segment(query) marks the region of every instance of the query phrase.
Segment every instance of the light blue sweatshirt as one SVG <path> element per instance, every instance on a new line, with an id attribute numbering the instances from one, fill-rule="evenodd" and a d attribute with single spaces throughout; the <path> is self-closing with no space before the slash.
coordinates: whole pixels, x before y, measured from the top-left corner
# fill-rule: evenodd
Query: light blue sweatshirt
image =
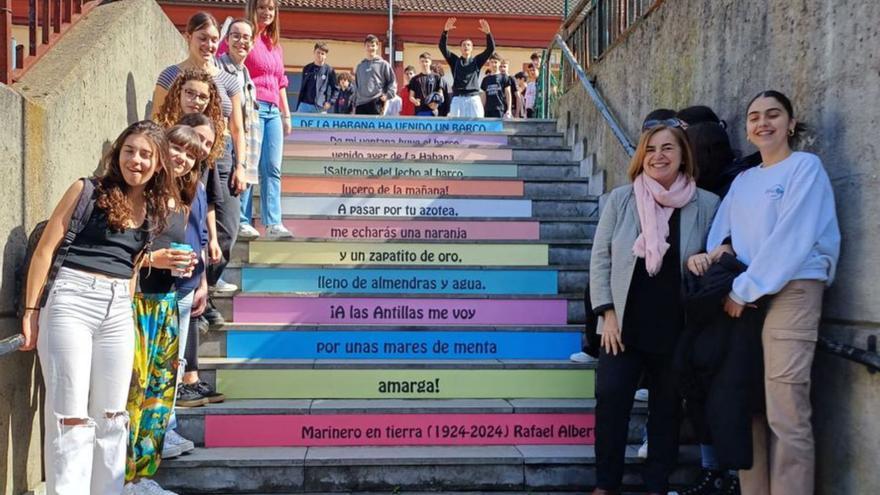
<path id="1" fill-rule="evenodd" d="M 816 155 L 803 152 L 794 152 L 786 159 L 770 167 L 759 166 L 746 170 L 736 177 L 727 195 L 719 207 L 707 240 L 707 249 L 712 250 L 730 236 L 736 256 L 749 268 L 734 280 L 731 297 L 741 303 L 751 303 L 765 295 L 778 293 L 790 280 L 818 280 L 830 285 L 833 280 L 840 249 L 840 235 L 831 183 L 821 161 Z"/>

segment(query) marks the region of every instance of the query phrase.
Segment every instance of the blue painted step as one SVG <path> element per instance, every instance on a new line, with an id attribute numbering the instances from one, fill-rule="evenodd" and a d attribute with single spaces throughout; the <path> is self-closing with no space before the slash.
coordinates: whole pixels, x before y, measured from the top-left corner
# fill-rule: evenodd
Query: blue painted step
<path id="1" fill-rule="evenodd" d="M 403 269 L 319 269 L 297 268 L 246 267 L 242 271 L 242 291 L 247 292 L 285 293 L 289 292 L 371 294 L 457 294 L 480 295 L 557 295 L 558 281 L 557 270 L 435 270 Z"/>
<path id="2" fill-rule="evenodd" d="M 529 331 L 423 331 L 413 330 L 391 331 L 312 331 L 308 332 L 286 331 L 234 331 L 227 332 L 227 358 L 274 359 L 424 359 L 437 360 L 486 359 L 567 360 L 571 353 L 581 349 L 581 333 L 576 331 L 563 332 Z"/>

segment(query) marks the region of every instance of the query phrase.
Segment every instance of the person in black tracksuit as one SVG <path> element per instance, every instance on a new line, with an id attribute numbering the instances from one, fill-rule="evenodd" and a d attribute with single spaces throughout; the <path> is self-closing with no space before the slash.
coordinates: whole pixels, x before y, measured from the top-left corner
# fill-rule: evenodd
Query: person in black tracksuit
<path id="1" fill-rule="evenodd" d="M 483 108 L 481 104 L 479 94 L 480 70 L 495 51 L 495 43 L 490 30 L 489 24 L 484 20 L 480 19 L 480 29 L 486 36 L 486 49 L 475 57 L 471 57 L 473 50 L 473 41 L 467 38 L 461 42 L 461 56 L 453 54 L 447 48 L 448 32 L 455 29 L 456 18 L 449 18 L 446 23 L 439 42 L 439 49 L 452 70 L 453 80 L 453 96 L 448 116 L 457 117 L 483 117 Z"/>

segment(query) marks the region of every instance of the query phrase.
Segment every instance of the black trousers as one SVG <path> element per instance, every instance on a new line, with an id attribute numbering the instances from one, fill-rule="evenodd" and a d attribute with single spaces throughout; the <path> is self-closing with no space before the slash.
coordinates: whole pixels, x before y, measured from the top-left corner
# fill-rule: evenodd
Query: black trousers
<path id="1" fill-rule="evenodd" d="M 635 392 L 644 373 L 649 391 L 648 444 L 648 458 L 644 465 L 643 478 L 647 491 L 665 493 L 668 489 L 668 477 L 677 464 L 680 402 L 677 389 L 672 354 L 654 354 L 630 348 L 615 356 L 601 351 L 598 365 L 596 389 L 596 433 L 597 487 L 609 490 L 619 489 L 623 479 L 629 423 Z"/>
<path id="2" fill-rule="evenodd" d="M 380 98 L 376 98 L 376 99 L 366 103 L 362 104 L 358 104 L 355 109 L 355 113 L 361 115 L 381 115 L 384 107 L 384 102 L 382 102 Z"/>
<path id="3" fill-rule="evenodd" d="M 221 184 L 222 200 L 215 204 L 215 208 L 218 242 L 220 246 L 223 258 L 220 262 L 208 266 L 206 272 L 208 285 L 214 285 L 220 278 L 230 259 L 232 249 L 237 239 L 240 217 L 240 199 L 237 195 L 233 195 L 231 189 L 232 170 L 235 164 L 231 138 L 227 138 L 226 149 L 223 156 L 218 160 L 216 165 Z"/>
<path id="4" fill-rule="evenodd" d="M 190 318 L 189 326 L 185 329 L 181 327 L 180 332 L 188 331 L 187 341 L 184 353 L 184 357 L 186 361 L 185 372 L 199 371 L 198 352 L 200 333 L 197 324 L 198 318 Z"/>

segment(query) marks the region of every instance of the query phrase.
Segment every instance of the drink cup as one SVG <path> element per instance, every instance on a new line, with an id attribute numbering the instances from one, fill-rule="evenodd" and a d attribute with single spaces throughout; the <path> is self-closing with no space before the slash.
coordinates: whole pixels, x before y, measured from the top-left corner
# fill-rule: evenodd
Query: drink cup
<path id="1" fill-rule="evenodd" d="M 186 243 L 178 243 L 174 242 L 169 245 L 170 249 L 175 250 L 185 251 L 191 253 L 193 252 L 192 246 Z M 182 277 L 186 276 L 189 267 L 189 263 L 180 265 L 178 268 L 172 270 L 172 275 L 176 277 Z"/>

